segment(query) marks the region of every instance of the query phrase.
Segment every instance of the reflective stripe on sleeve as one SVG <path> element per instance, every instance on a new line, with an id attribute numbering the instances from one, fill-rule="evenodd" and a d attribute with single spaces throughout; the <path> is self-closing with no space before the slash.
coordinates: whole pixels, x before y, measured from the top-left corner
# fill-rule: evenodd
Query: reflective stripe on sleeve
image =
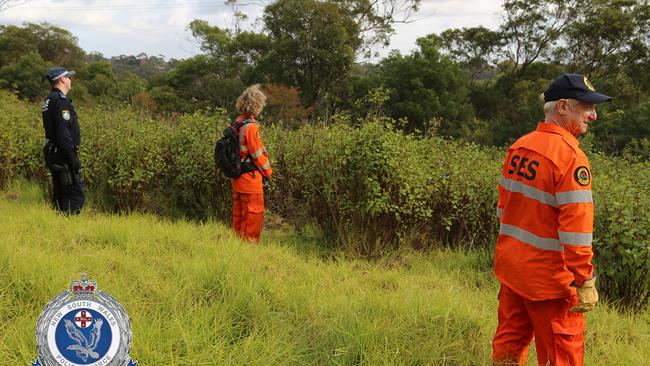
<path id="1" fill-rule="evenodd" d="M 556 194 L 557 202 L 560 205 L 575 203 L 592 203 L 593 201 L 592 194 L 591 190 L 574 190 L 572 191 L 560 192 Z"/>
<path id="2" fill-rule="evenodd" d="M 262 153 L 266 152 L 266 151 L 265 147 L 262 147 L 252 154 L 251 155 L 253 159 L 257 159 L 258 157 L 262 155 Z"/>
<path id="3" fill-rule="evenodd" d="M 555 196 L 549 193 L 527 185 L 521 182 L 505 178 L 506 177 L 501 176 L 500 181 L 500 185 L 505 189 L 511 192 L 520 193 L 529 198 L 551 206 L 553 207 L 557 207 L 557 201 Z"/>
<path id="4" fill-rule="evenodd" d="M 540 249 L 555 251 L 564 251 L 558 239 L 540 237 L 534 234 L 513 225 L 501 224 L 499 232 L 500 235 L 505 235 L 510 236 L 520 241 Z"/>
<path id="5" fill-rule="evenodd" d="M 247 145 L 240 145 L 240 152 L 248 152 L 248 149 Z"/>
<path id="6" fill-rule="evenodd" d="M 262 172 L 263 171 L 267 170 L 270 166 L 270 162 L 268 160 L 261 168 Z"/>
<path id="7" fill-rule="evenodd" d="M 503 209 L 502 209 L 498 207 L 497 206 L 496 214 L 498 218 L 501 218 L 503 214 Z"/>
<path id="8" fill-rule="evenodd" d="M 566 232 L 558 231 L 559 237 L 562 244 L 576 245 L 581 246 L 591 246 L 593 238 L 593 233 L 584 233 Z"/>

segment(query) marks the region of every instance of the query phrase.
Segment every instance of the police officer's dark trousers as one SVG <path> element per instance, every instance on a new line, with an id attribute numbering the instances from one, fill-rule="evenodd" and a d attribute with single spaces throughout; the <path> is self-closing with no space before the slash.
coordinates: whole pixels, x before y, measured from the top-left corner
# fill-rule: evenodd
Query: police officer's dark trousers
<path id="1" fill-rule="evenodd" d="M 65 170 L 57 170 L 51 169 L 53 180 L 53 204 L 54 208 L 67 215 L 78 215 L 85 202 L 83 178 L 80 171 L 72 172 Z"/>

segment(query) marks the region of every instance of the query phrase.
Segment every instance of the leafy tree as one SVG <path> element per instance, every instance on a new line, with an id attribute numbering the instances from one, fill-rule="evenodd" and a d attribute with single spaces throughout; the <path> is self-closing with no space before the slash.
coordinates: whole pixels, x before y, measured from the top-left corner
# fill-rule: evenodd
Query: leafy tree
<path id="1" fill-rule="evenodd" d="M 366 63 L 354 65 L 349 76 L 337 84 L 333 93 L 334 97 L 330 99 L 330 108 L 334 114 L 340 114 L 345 113 L 350 114 L 353 125 L 366 119 L 366 117 L 373 114 L 373 108 L 377 105 L 374 103 L 369 103 L 369 96 L 379 89 L 383 89 L 389 91 L 383 85 L 380 66 L 376 64 Z"/>
<path id="2" fill-rule="evenodd" d="M 416 40 L 420 49 L 407 56 L 394 52 L 380 64 L 384 87 L 391 89 L 390 99 L 387 103 L 390 115 L 395 119 L 408 118 L 407 130 L 425 129 L 430 121 L 435 118 L 442 119 L 440 132 L 446 135 L 459 137 L 463 124 L 471 120 L 473 116 L 473 110 L 469 98 L 469 75 L 458 65 L 453 62 L 450 57 L 443 55 L 438 49 L 435 37 L 423 37 Z"/>
<path id="3" fill-rule="evenodd" d="M 220 61 L 207 55 L 199 55 L 180 62 L 173 71 L 162 77 L 151 81 L 152 88 L 150 92 L 158 104 L 160 110 L 166 110 L 178 112 L 185 112 L 208 107 L 217 107 L 234 108 L 234 101 L 241 91 L 246 87 L 239 77 L 224 77 Z M 166 95 L 162 101 L 160 97 L 165 93 L 153 91 L 156 86 L 163 87 L 168 87 L 175 91 L 178 99 L 174 103 L 168 104 L 164 100 L 171 100 Z"/>
<path id="4" fill-rule="evenodd" d="M 646 70 L 650 63 L 649 41 L 650 27 L 650 8 L 647 1 L 631 0 L 569 0 L 506 0 L 503 4 L 502 22 L 496 32 L 479 27 L 447 30 L 437 38 L 441 49 L 468 70 L 477 81 L 471 84 L 471 99 L 478 118 L 488 124 L 492 142 L 500 145 L 508 142 L 533 128 L 535 120 L 541 118 L 541 103 L 537 96 L 547 87 L 549 82 L 563 72 L 578 72 L 588 75 L 600 90 L 618 97 L 617 108 L 635 108 L 630 102 L 639 103 L 647 100 L 650 81 Z M 622 151 L 621 143 L 616 143 L 616 148 L 607 148 L 608 151 Z M 601 108 L 603 117 L 611 107 L 606 105 Z M 596 138 L 593 144 L 598 145 L 600 140 Z M 628 137 L 622 141 L 631 142 Z M 603 131 L 593 130 L 605 135 Z"/>
<path id="5" fill-rule="evenodd" d="M 589 6 L 589 0 L 506 0 L 503 5 L 504 13 L 503 21 L 499 29 L 503 42 L 503 46 L 499 51 L 502 60 L 509 62 L 500 63 L 502 69 L 505 73 L 520 75 L 524 74 L 529 66 L 538 61 L 545 61 L 550 54 L 553 47 L 560 38 L 562 34 L 575 18 L 577 13 Z"/>
<path id="6" fill-rule="evenodd" d="M 138 110 L 142 112 L 146 111 L 150 112 L 154 112 L 158 109 L 158 105 L 154 99 L 149 92 L 145 91 L 141 91 L 133 96 L 131 100 L 131 104 Z"/>
<path id="7" fill-rule="evenodd" d="M 86 62 L 88 63 L 98 61 L 102 61 L 107 60 L 101 52 L 94 51 L 86 55 Z"/>
<path id="8" fill-rule="evenodd" d="M 149 56 L 145 53 L 141 53 L 137 55 L 123 55 L 111 57 L 109 60 L 112 65 L 114 74 L 117 76 L 130 73 L 134 74 L 141 78 L 148 80 L 157 75 L 171 71 L 179 61 L 175 59 L 165 60 L 163 56 Z M 98 59 L 88 59 L 89 62 L 106 59 L 102 57 Z"/>
<path id="9" fill-rule="evenodd" d="M 92 79 L 101 74 L 102 75 L 112 78 L 113 74 L 112 70 L 112 66 L 110 62 L 103 60 L 99 60 L 101 61 L 96 61 L 89 63 L 86 69 L 86 74 L 88 79 Z"/>
<path id="10" fill-rule="evenodd" d="M 36 35 L 38 39 L 38 52 L 45 61 L 50 61 L 54 64 L 72 69 L 78 69 L 82 67 L 84 63 L 85 53 L 78 45 L 78 38 L 68 31 L 64 29 L 47 23 L 33 24 L 28 23 L 25 28 L 30 32 Z"/>
<path id="11" fill-rule="evenodd" d="M 96 61 L 88 64 L 86 72 L 83 74 L 84 80 L 84 84 L 90 94 L 96 97 L 105 96 L 109 98 L 116 98 L 117 96 L 116 83 L 113 76 L 112 69 L 112 65 L 107 61 Z"/>
<path id="12" fill-rule="evenodd" d="M 301 102 L 300 93 L 296 88 L 277 84 L 265 84 L 262 89 L 267 98 L 264 113 L 269 120 L 281 122 L 286 127 L 298 127 L 304 124 L 310 112 L 309 110 L 303 107 Z"/>
<path id="13" fill-rule="evenodd" d="M 213 58 L 220 67 L 216 71 L 224 78 L 238 77 L 243 84 L 250 84 L 256 73 L 254 70 L 261 58 L 267 53 L 269 46 L 269 40 L 266 35 L 259 33 L 251 32 L 233 31 L 215 26 L 210 26 L 205 20 L 194 20 L 189 26 L 194 37 L 199 41 L 202 51 Z"/>
<path id="14" fill-rule="evenodd" d="M 406 23 L 410 22 L 413 14 L 418 11 L 422 0 L 332 0 L 347 10 L 347 13 L 359 27 L 360 35 L 362 42 L 361 47 L 356 50 L 357 55 L 362 54 L 369 57 L 374 46 L 388 46 L 390 42 L 390 37 L 394 32 L 393 25 L 397 23 Z"/>
<path id="15" fill-rule="evenodd" d="M 186 103 L 176 103 L 172 106 L 157 100 L 160 110 L 188 111 L 208 107 L 224 107 L 232 110 L 236 98 L 246 86 L 263 80 L 262 76 L 257 70 L 259 60 L 265 53 L 268 47 L 268 37 L 263 34 L 251 32 L 235 32 L 215 26 L 211 26 L 204 20 L 195 20 L 188 26 L 193 35 L 198 41 L 204 54 L 193 57 L 176 63 L 174 69 L 164 76 L 152 78 L 151 87 L 169 86 L 175 90 Z M 156 92 L 151 89 L 154 99 L 163 95 L 160 91 Z"/>
<path id="16" fill-rule="evenodd" d="M 610 154 L 621 154 L 626 150 L 638 155 L 643 156 L 647 158 L 650 153 L 644 140 L 650 140 L 650 101 L 647 97 L 644 101 L 639 104 L 625 106 L 625 109 L 617 108 L 621 106 L 622 102 L 614 100 L 614 107 L 612 112 L 603 111 L 603 113 L 599 113 L 600 119 L 590 127 L 594 135 L 592 143 L 597 150 Z"/>
<path id="17" fill-rule="evenodd" d="M 524 75 L 534 63 L 556 61 L 554 57 L 559 44 L 568 44 L 573 40 L 567 34 L 572 26 L 577 22 L 578 16 L 591 6 L 589 0 L 506 0 L 503 4 L 501 23 L 497 31 L 492 31 L 481 27 L 445 30 L 440 36 L 441 48 L 452 56 L 456 60 L 470 69 L 473 75 L 479 74 L 489 65 L 494 65 L 513 82 Z"/>
<path id="18" fill-rule="evenodd" d="M 49 85 L 44 76 L 50 64 L 43 60 L 39 54 L 32 52 L 22 56 L 14 63 L 0 67 L 0 87 L 15 90 L 20 97 L 34 101 L 46 95 L 49 90 Z"/>
<path id="19" fill-rule="evenodd" d="M 440 34 L 440 48 L 451 56 L 464 67 L 470 71 L 472 79 L 483 79 L 491 76 L 486 74 L 491 68 L 491 64 L 495 64 L 496 53 L 502 45 L 503 39 L 500 33 L 480 26 L 478 27 L 446 30 Z"/>
<path id="20" fill-rule="evenodd" d="M 0 66 L 7 65 L 17 62 L 19 58 L 30 53 L 38 53 L 38 40 L 35 34 L 32 33 L 23 28 L 11 25 L 5 26 L 0 24 Z"/>
<path id="21" fill-rule="evenodd" d="M 359 26 L 346 10 L 333 1 L 306 0 L 298 2 L 294 0 L 279 0 L 265 8 L 264 20 L 270 39 L 270 50 L 264 62 L 264 69 L 268 74 L 272 81 L 298 87 L 301 91 L 304 104 L 309 108 L 317 106 L 331 91 L 335 84 L 348 74 L 354 62 L 355 52 L 362 44 Z"/>
<path id="22" fill-rule="evenodd" d="M 583 8 L 565 30 L 562 36 L 564 40 L 561 47 L 556 48 L 554 57 L 556 61 L 565 64 L 569 70 L 576 70 L 589 76 L 593 81 L 617 75 L 625 65 L 635 65 L 642 61 L 648 53 L 648 35 L 650 31 L 650 6 L 645 2 L 630 0 L 592 0 L 588 6 Z"/>
<path id="23" fill-rule="evenodd" d="M 184 103 L 183 101 L 170 86 L 155 86 L 148 92 L 151 98 L 145 95 L 141 95 L 139 102 L 142 102 L 141 106 L 145 108 L 150 108 L 156 105 L 158 111 L 178 113 L 186 111 L 184 107 L 187 103 Z M 151 103 L 151 99 L 153 99 L 153 103 Z"/>
<path id="24" fill-rule="evenodd" d="M 413 14 L 419 10 L 421 0 L 321 0 L 320 2 L 336 4 L 339 9 L 359 27 L 359 36 L 362 40 L 361 47 L 355 48 L 356 56 L 371 56 L 373 47 L 378 46 L 388 46 L 390 42 L 390 37 L 394 32 L 393 24 L 410 22 Z M 228 0 L 225 2 L 233 8 L 235 19 L 234 29 L 238 31 L 241 22 L 248 18 L 238 8 L 238 0 Z M 277 0 L 258 0 L 256 3 L 271 7 Z M 303 2 L 298 0 L 288 2 L 296 7 L 302 6 Z"/>
<path id="25" fill-rule="evenodd" d="M 418 9 L 421 0 L 315 0 L 301 1 L 295 0 L 259 1 L 267 5 L 264 12 L 265 33 L 246 32 L 241 30 L 241 22 L 247 19 L 246 15 L 238 10 L 238 0 L 229 0 L 225 2 L 232 7 L 235 15 L 235 23 L 232 30 L 211 26 L 206 21 L 194 20 L 189 27 L 204 52 L 219 61 L 222 78 L 236 75 L 244 85 L 266 81 L 299 88 L 303 102 L 309 110 L 319 105 L 331 95 L 335 87 L 346 77 L 358 54 L 370 55 L 369 51 L 375 44 L 387 45 L 395 23 L 408 21 L 412 13 Z"/>
<path id="26" fill-rule="evenodd" d="M 72 69 L 77 69 L 83 65 L 85 56 L 84 52 L 77 44 L 77 38 L 72 35 L 69 31 L 46 23 L 37 24 L 29 23 L 24 23 L 22 27 L 10 25 L 6 26 L 0 26 L 0 64 L 5 65 L 17 61 L 22 55 L 32 52 L 37 52 L 43 60 L 51 62 L 53 64 Z"/>
<path id="27" fill-rule="evenodd" d="M 117 96 L 119 100 L 129 103 L 131 102 L 133 97 L 138 94 L 142 92 L 146 89 L 146 81 L 135 74 L 130 72 L 126 72 L 125 74 L 118 76 L 116 82 Z"/>

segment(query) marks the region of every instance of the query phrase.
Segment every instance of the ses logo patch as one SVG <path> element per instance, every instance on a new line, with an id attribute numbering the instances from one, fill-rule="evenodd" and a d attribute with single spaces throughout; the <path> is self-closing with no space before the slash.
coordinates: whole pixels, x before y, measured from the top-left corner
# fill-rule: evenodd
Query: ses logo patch
<path id="1" fill-rule="evenodd" d="M 590 184 L 591 180 L 591 175 L 589 169 L 585 166 L 579 166 L 574 172 L 574 177 L 577 183 L 581 185 L 582 186 L 587 186 Z"/>
<path id="2" fill-rule="evenodd" d="M 97 282 L 90 280 L 83 274 L 82 279 L 73 281 L 70 289 L 61 293 L 50 301 L 45 307 L 37 322 L 36 334 L 38 357 L 33 366 L 134 366 L 137 364 L 129 356 L 131 341 L 131 328 L 129 319 L 123 307 L 110 295 L 102 291 L 97 291 Z"/>

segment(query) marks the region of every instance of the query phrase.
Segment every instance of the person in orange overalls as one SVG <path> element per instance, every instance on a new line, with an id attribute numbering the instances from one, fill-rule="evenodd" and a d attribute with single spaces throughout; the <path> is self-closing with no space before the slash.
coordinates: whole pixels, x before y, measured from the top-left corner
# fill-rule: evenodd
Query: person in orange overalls
<path id="1" fill-rule="evenodd" d="M 240 113 L 235 122 L 248 121 L 239 128 L 238 133 L 242 166 L 253 166 L 251 170 L 232 180 L 233 202 L 233 230 L 246 240 L 259 244 L 264 218 L 265 207 L 264 206 L 263 179 L 271 179 L 272 171 L 266 149 L 260 135 L 260 128 L 255 118 L 262 112 L 266 101 L 266 97 L 256 84 L 246 89 L 238 98 L 235 106 Z"/>
<path id="2" fill-rule="evenodd" d="M 578 74 L 563 74 L 551 83 L 543 94 L 545 121 L 538 124 L 536 130 L 520 138 L 508 150 L 500 179 L 497 212 L 500 223 L 495 259 L 495 275 L 501 283 L 499 294 L 498 324 L 494 338 L 492 359 L 494 365 L 525 365 L 528 347 L 534 337 L 539 365 L 561 366 L 566 365 L 583 366 L 584 344 L 584 312 L 592 310 L 598 300 L 593 264 L 592 239 L 594 211 L 591 188 L 592 180 L 589 162 L 576 137 L 585 133 L 589 124 L 597 119 L 595 105 L 613 99 L 597 92 L 585 76 Z"/>

